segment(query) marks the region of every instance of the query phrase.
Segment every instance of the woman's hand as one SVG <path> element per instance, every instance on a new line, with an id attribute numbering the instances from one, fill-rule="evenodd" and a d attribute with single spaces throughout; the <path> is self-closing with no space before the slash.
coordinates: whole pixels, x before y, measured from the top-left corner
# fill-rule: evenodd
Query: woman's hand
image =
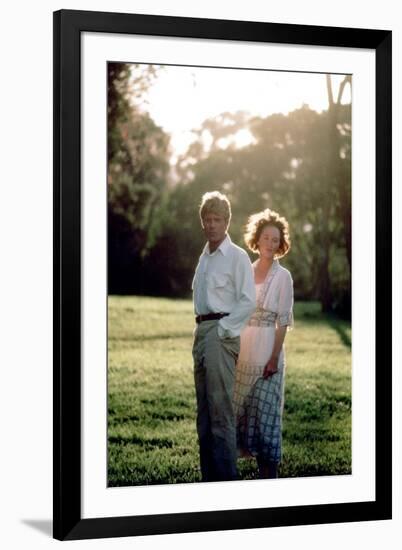
<path id="1" fill-rule="evenodd" d="M 268 378 L 277 372 L 278 372 L 278 357 L 274 357 L 272 355 L 264 369 L 263 374 L 263 378 L 266 379 Z"/>

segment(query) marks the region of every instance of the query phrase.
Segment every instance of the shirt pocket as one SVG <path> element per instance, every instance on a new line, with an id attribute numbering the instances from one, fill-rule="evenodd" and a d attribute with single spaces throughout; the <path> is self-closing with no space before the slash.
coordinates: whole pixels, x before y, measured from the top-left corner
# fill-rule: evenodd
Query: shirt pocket
<path id="1" fill-rule="evenodd" d="M 208 284 L 209 288 L 217 297 L 221 299 L 226 299 L 234 297 L 234 288 L 231 276 L 226 273 L 212 273 L 209 278 Z"/>

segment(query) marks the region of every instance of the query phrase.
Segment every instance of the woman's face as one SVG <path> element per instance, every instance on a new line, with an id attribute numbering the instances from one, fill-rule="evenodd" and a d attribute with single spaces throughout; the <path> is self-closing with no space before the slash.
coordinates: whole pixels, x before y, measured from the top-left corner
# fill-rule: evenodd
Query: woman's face
<path id="1" fill-rule="evenodd" d="M 266 226 L 262 231 L 257 244 L 260 257 L 269 260 L 273 260 L 279 248 L 280 244 L 280 231 L 277 227 L 273 226 Z"/>

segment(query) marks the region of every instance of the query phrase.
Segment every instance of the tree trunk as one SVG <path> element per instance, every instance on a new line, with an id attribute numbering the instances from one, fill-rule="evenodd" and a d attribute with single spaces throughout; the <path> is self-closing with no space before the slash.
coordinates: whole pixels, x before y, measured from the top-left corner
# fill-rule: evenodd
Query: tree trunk
<path id="1" fill-rule="evenodd" d="M 340 208 L 340 215 L 342 219 L 344 239 L 347 257 L 349 265 L 349 296 L 350 294 L 351 262 L 351 212 L 350 197 L 347 191 L 347 182 L 343 179 L 346 177 L 342 169 L 342 161 L 340 157 L 340 143 L 339 134 L 337 128 L 339 106 L 341 105 L 342 96 L 347 83 L 352 83 L 349 75 L 345 77 L 340 85 L 336 102 L 334 100 L 331 80 L 330 75 L 326 75 L 328 103 L 328 173 L 331 174 L 332 184 L 339 194 Z M 330 235 L 328 231 L 323 239 L 325 243 L 323 251 L 323 258 L 319 273 L 320 287 L 320 296 L 322 312 L 330 312 L 333 306 L 332 299 L 331 281 L 329 270 L 329 265 Z"/>
<path id="2" fill-rule="evenodd" d="M 320 295 L 321 309 L 323 313 L 328 313 L 332 311 L 333 302 L 332 295 L 330 276 L 329 271 L 329 257 L 328 250 L 326 250 L 322 261 L 318 275 L 319 279 L 320 289 Z"/>

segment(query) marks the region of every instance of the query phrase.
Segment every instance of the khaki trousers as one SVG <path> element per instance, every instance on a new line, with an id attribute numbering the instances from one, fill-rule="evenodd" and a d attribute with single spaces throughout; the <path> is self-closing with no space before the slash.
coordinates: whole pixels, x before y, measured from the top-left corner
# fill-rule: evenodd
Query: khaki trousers
<path id="1" fill-rule="evenodd" d="M 196 326 L 193 349 L 195 383 L 197 402 L 197 429 L 199 441 L 202 481 L 214 481 L 233 480 L 238 478 L 236 462 L 236 430 L 233 406 L 233 395 L 235 366 L 240 346 L 240 337 L 221 339 L 218 334 L 218 321 L 205 321 Z"/>

